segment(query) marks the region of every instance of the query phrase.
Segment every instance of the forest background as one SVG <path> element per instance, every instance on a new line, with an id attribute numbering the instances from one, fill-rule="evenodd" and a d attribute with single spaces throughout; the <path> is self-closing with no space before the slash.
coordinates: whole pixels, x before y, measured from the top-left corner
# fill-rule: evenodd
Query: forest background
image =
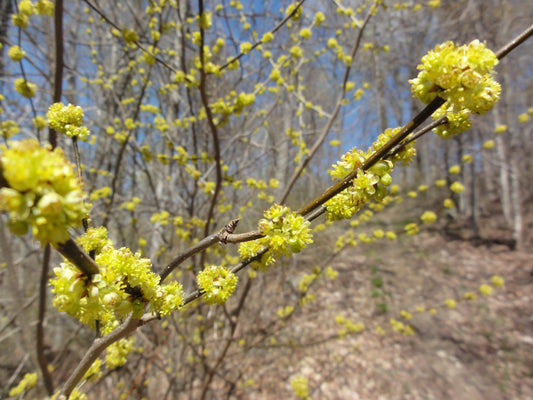
<path id="1" fill-rule="evenodd" d="M 424 106 L 412 96 L 409 80 L 417 76 L 420 59 L 438 44 L 450 40 L 460 45 L 479 39 L 495 52 L 532 24 L 533 3 L 519 0 L 398 1 L 178 1 L 56 2 L 1 1 L 0 126 L 4 142 L 32 137 L 63 149 L 71 163 L 78 163 L 91 207 L 89 226 L 105 226 L 116 248 L 126 247 L 150 259 L 155 273 L 174 263 L 169 279 L 181 281 L 186 293 L 198 298 L 196 275 L 207 265 L 239 265 L 238 244 L 217 241 L 197 252 L 187 251 L 218 232 L 252 232 L 272 203 L 283 203 L 297 211 L 333 184 L 328 171 L 351 147 L 366 150 L 385 129 L 404 125 Z M 533 362 L 527 355 L 533 345 L 531 227 L 533 124 L 533 41 L 529 39 L 499 62 L 496 78 L 503 88 L 500 101 L 488 114 L 473 117 L 473 126 L 465 133 L 445 139 L 429 133 L 417 140 L 415 160 L 394 170 L 387 196 L 362 208 L 352 219 L 332 222 L 320 215 L 312 222 L 313 242 L 299 254 L 280 259 L 266 271 L 243 267 L 235 293 L 224 305 L 209 305 L 199 299 L 163 318 L 139 327 L 118 351 L 127 363 L 105 363 L 80 382 L 79 391 L 94 399 L 143 398 L 406 398 L 502 399 L 533 398 Z M 48 281 L 63 258 L 28 235 L 12 237 L 2 215 L 2 233 L 0 325 L 0 398 L 41 398 L 61 388 L 96 337 L 95 330 L 54 309 Z M 58 101 L 81 106 L 89 135 L 81 141 L 49 132 L 45 118 L 50 105 Z M 36 85 L 32 96 L 22 96 L 15 83 L 21 77 Z M 38 378 L 33 385 L 24 380 L 34 372 Z"/>

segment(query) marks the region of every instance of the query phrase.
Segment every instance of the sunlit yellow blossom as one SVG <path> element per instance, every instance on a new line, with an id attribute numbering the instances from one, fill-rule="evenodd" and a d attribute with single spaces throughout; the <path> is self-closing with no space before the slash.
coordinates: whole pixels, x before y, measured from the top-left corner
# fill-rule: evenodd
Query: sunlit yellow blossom
<path id="1" fill-rule="evenodd" d="M 33 3 L 29 0 L 22 0 L 18 2 L 18 5 L 19 11 L 25 15 L 30 16 L 34 14 L 35 9 Z"/>
<path id="2" fill-rule="evenodd" d="M 51 128 L 70 137 L 77 137 L 82 138 L 88 136 L 89 132 L 86 127 L 83 126 L 83 118 L 84 114 L 81 107 L 70 104 L 66 106 L 62 103 L 56 103 L 50 106 L 46 116 L 47 116 L 48 122 Z"/>
<path id="3" fill-rule="evenodd" d="M 207 267 L 197 275 L 197 279 L 198 285 L 204 293 L 203 297 L 206 303 L 211 304 L 224 304 L 233 293 L 235 290 L 238 279 L 237 276 L 224 267 L 212 265 Z"/>
<path id="4" fill-rule="evenodd" d="M 446 299 L 445 302 L 446 306 L 451 309 L 456 308 L 457 304 L 455 300 L 453 299 Z"/>
<path id="5" fill-rule="evenodd" d="M 23 96 L 29 98 L 33 97 L 35 96 L 37 87 L 36 84 L 27 81 L 23 78 L 20 78 L 16 79 L 14 84 L 15 90 Z"/>
<path id="6" fill-rule="evenodd" d="M 252 48 L 252 44 L 248 42 L 244 42 L 240 44 L 240 49 L 241 53 L 246 54 L 250 52 Z"/>
<path id="7" fill-rule="evenodd" d="M 0 136 L 5 139 L 9 139 L 20 132 L 20 128 L 17 122 L 10 120 L 6 121 L 4 121 L 0 122 Z"/>
<path id="8" fill-rule="evenodd" d="M 36 385 L 38 378 L 37 373 L 26 373 L 17 386 L 10 389 L 9 394 L 10 397 L 16 397 L 27 391 Z"/>
<path id="9" fill-rule="evenodd" d="M 325 21 L 325 16 L 322 12 L 318 12 L 315 14 L 314 21 L 314 22 L 316 26 L 320 26 L 323 21 Z"/>
<path id="10" fill-rule="evenodd" d="M 289 51 L 291 55 L 295 58 L 297 58 L 301 57 L 303 52 L 301 48 L 298 46 L 293 46 Z"/>
<path id="11" fill-rule="evenodd" d="M 462 193 L 464 190 L 464 186 L 459 182 L 453 182 L 450 186 L 450 190 L 456 193 Z"/>
<path id="12" fill-rule="evenodd" d="M 529 119 L 529 115 L 527 113 L 523 113 L 518 116 L 518 120 L 520 123 L 524 123 L 528 121 Z"/>
<path id="13" fill-rule="evenodd" d="M 78 240 L 86 251 L 95 251 L 95 261 L 99 268 L 98 274 L 94 275 L 88 280 L 83 277 L 72 263 L 66 261 L 58 268 L 54 268 L 55 278 L 50 280 L 55 296 L 52 304 L 61 311 L 69 314 L 94 329 L 98 320 L 102 329 L 107 333 L 113 329 L 116 321 L 122 319 L 131 314 L 135 317 L 141 317 L 147 303 L 151 311 L 166 315 L 180 307 L 183 300 L 183 289 L 180 283 L 174 282 L 164 285 L 160 285 L 160 276 L 151 271 L 151 263 L 149 259 L 141 257 L 139 253 L 134 254 L 127 248 L 114 249 L 112 243 L 107 237 L 105 228 L 97 228 L 88 231 L 86 235 Z"/>
<path id="14" fill-rule="evenodd" d="M 300 30 L 299 36 L 305 39 L 310 39 L 312 35 L 312 33 L 310 29 L 308 28 L 304 28 Z"/>
<path id="15" fill-rule="evenodd" d="M 303 399 L 307 399 L 309 398 L 309 394 L 308 383 L 306 378 L 302 376 L 298 376 L 300 377 L 296 377 L 291 380 L 291 385 L 293 389 L 294 393 L 297 398 Z"/>
<path id="16" fill-rule="evenodd" d="M 495 275 L 491 277 L 491 281 L 494 287 L 500 287 L 504 285 L 504 278 L 498 275 Z"/>
<path id="17" fill-rule="evenodd" d="M 427 224 L 435 222 L 437 219 L 437 215 L 432 211 L 425 211 L 423 215 L 419 218 L 426 224 Z"/>
<path id="18" fill-rule="evenodd" d="M 483 295 L 488 296 L 492 294 L 493 288 L 490 286 L 486 284 L 482 284 L 479 288 L 480 293 Z"/>
<path id="19" fill-rule="evenodd" d="M 501 125 L 497 125 L 494 129 L 494 132 L 497 133 L 502 133 L 506 132 L 508 128 L 507 125 L 499 124 Z"/>
<path id="20" fill-rule="evenodd" d="M 261 40 L 263 43 L 267 43 L 273 40 L 274 39 L 274 35 L 270 32 L 268 32 L 263 35 Z"/>
<path id="21" fill-rule="evenodd" d="M 481 114 L 491 109 L 498 100 L 501 89 L 499 84 L 493 79 L 494 67 L 498 62 L 497 56 L 477 39 L 466 45 L 457 47 L 450 41 L 438 45 L 422 58 L 422 64 L 417 67 L 421 70 L 416 79 L 410 80 L 414 96 L 420 98 L 423 103 L 428 104 L 438 95 L 450 103 L 444 105 L 448 113 L 457 113 L 466 110 Z"/>
<path id="22" fill-rule="evenodd" d="M 400 313 L 400 314 L 405 320 L 409 320 L 412 319 L 412 314 L 404 310 L 403 309 Z"/>
<path id="23" fill-rule="evenodd" d="M 8 56 L 14 61 L 19 61 L 25 57 L 26 56 L 26 52 L 19 47 L 20 46 L 14 45 L 16 46 L 12 46 L 8 51 Z"/>
<path id="24" fill-rule="evenodd" d="M 295 21 L 299 20 L 301 16 L 303 11 L 303 7 L 301 6 L 297 8 L 296 10 L 297 3 L 293 3 L 288 6 L 285 12 L 285 15 L 288 15 L 294 12 L 294 13 L 291 17 L 292 20 Z"/>
<path id="25" fill-rule="evenodd" d="M 25 140 L 18 142 L 10 142 L 8 146 L 1 146 L 0 160 L 2 167 L 2 174 L 8 185 L 0 190 L 0 210 L 9 212 L 9 225 L 12 232 L 18 235 L 25 234 L 30 227 L 34 235 L 42 244 L 49 243 L 54 244 L 66 241 L 70 236 L 67 230 L 72 226 L 78 226 L 88 214 L 89 207 L 84 201 L 86 194 L 82 191 L 81 184 L 74 172 L 74 168 L 66 159 L 61 149 L 42 148 L 35 140 Z"/>
<path id="26" fill-rule="evenodd" d="M 477 297 L 475 293 L 471 292 L 467 292 L 462 296 L 467 300 L 475 300 Z"/>
<path id="27" fill-rule="evenodd" d="M 28 27 L 29 19 L 27 15 L 19 12 L 20 13 L 13 14 L 11 18 L 12 18 L 12 22 L 14 26 L 21 27 L 19 28 L 25 29 Z"/>
<path id="28" fill-rule="evenodd" d="M 495 146 L 495 142 L 493 140 L 489 140 L 487 141 L 483 144 L 483 148 L 486 149 L 491 149 Z"/>
<path id="29" fill-rule="evenodd" d="M 408 235 L 416 235 L 419 231 L 419 230 L 418 226 L 414 223 L 410 223 L 405 226 L 404 229 Z"/>
<path id="30" fill-rule="evenodd" d="M 48 0 L 38 0 L 35 5 L 36 9 L 35 10 L 37 15 L 53 16 L 54 14 L 54 4 L 52 1 Z"/>
<path id="31" fill-rule="evenodd" d="M 106 352 L 105 361 L 107 369 L 112 370 L 120 367 L 124 365 L 127 361 L 127 355 L 134 350 L 133 346 L 135 339 L 133 338 L 125 338 L 119 340 L 108 347 L 107 346 Z"/>
<path id="32" fill-rule="evenodd" d="M 452 174 L 459 174 L 461 171 L 461 167 L 458 165 L 456 165 L 449 168 L 449 173 Z"/>
<path id="33" fill-rule="evenodd" d="M 448 198 L 443 201 L 443 206 L 450 209 L 455 207 L 455 204 L 453 200 L 449 198 Z"/>
<path id="34" fill-rule="evenodd" d="M 129 45 L 132 45 L 139 40 L 138 34 L 132 29 L 126 28 L 121 31 L 123 40 Z"/>

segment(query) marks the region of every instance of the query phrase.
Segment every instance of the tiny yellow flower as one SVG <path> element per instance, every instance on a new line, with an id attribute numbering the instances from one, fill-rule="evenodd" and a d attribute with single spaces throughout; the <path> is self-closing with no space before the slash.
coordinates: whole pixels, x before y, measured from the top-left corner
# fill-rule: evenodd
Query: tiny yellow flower
<path id="1" fill-rule="evenodd" d="M 473 161 L 473 157 L 469 154 L 467 154 L 462 157 L 462 162 L 466 164 L 471 163 Z"/>
<path id="2" fill-rule="evenodd" d="M 26 56 L 26 52 L 19 47 L 20 46 L 14 45 L 16 46 L 12 46 L 8 51 L 8 55 L 12 60 L 16 62 L 21 60 L 22 59 Z"/>
<path id="3" fill-rule="evenodd" d="M 320 26 L 323 21 L 325 21 L 325 16 L 322 12 L 318 12 L 315 14 L 314 21 L 314 22 L 316 26 Z"/>
<path id="4" fill-rule="evenodd" d="M 463 185 L 459 182 L 455 182 L 450 185 L 450 190 L 454 192 L 455 193 L 462 193 L 464 190 L 465 189 Z"/>
<path id="5" fill-rule="evenodd" d="M 494 140 L 489 140 L 487 141 L 483 144 L 483 148 L 486 149 L 490 149 L 494 148 L 495 144 Z"/>
<path id="6" fill-rule="evenodd" d="M 495 275 L 491 277 L 491 281 L 494 287 L 500 287 L 504 285 L 504 280 L 501 276 L 497 275 Z"/>
<path id="7" fill-rule="evenodd" d="M 524 123 L 528 121 L 529 119 L 529 115 L 527 113 L 523 113 L 518 116 L 518 120 L 520 123 Z"/>
<path id="8" fill-rule="evenodd" d="M 453 200 L 449 198 L 448 198 L 443 201 L 443 205 L 446 209 L 447 208 L 451 209 L 455 207 L 455 204 Z"/>
<path id="9" fill-rule="evenodd" d="M 451 299 L 446 299 L 445 302 L 446 306 L 451 309 L 456 308 L 457 304 L 455 300 Z"/>
<path id="10" fill-rule="evenodd" d="M 499 124 L 501 125 L 497 125 L 494 130 L 495 133 L 502 133 L 506 132 L 508 128 L 507 125 Z"/>
<path id="11" fill-rule="evenodd" d="M 450 166 L 449 173 L 452 174 L 459 174 L 461 171 L 461 167 L 459 165 L 455 165 L 451 167 Z"/>
<path id="12" fill-rule="evenodd" d="M 305 39 L 310 39 L 312 35 L 312 33 L 310 29 L 308 28 L 304 28 L 300 30 L 299 36 Z"/>
<path id="13" fill-rule="evenodd" d="M 419 218 L 426 224 L 427 224 L 435 222 L 437 219 L 437 215 L 432 211 L 427 211 Z"/>
<path id="14" fill-rule="evenodd" d="M 486 284 L 482 284 L 479 289 L 480 293 L 485 296 L 487 296 L 491 295 L 493 290 L 492 287 Z"/>
<path id="15" fill-rule="evenodd" d="M 248 42 L 243 42 L 242 44 L 241 42 L 240 49 L 241 53 L 246 54 L 247 54 L 251 51 L 252 47 L 252 44 Z"/>
<path id="16" fill-rule="evenodd" d="M 289 51 L 292 57 L 296 58 L 300 58 L 302 56 L 303 52 L 301 48 L 297 46 L 293 46 Z"/>
<path id="17" fill-rule="evenodd" d="M 37 87 L 36 84 L 27 81 L 23 78 L 19 78 L 15 80 L 14 86 L 16 91 L 23 96 L 27 98 L 30 98 L 35 96 Z"/>

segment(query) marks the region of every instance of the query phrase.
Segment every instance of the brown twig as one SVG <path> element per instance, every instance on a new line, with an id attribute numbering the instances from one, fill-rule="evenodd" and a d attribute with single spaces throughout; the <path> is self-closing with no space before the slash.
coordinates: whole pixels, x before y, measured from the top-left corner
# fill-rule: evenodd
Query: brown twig
<path id="1" fill-rule="evenodd" d="M 497 58 L 500 60 L 506 56 L 510 52 L 520 45 L 528 39 L 533 35 L 533 23 L 525 30 L 515 38 L 501 48 L 495 53 Z"/>
<path id="2" fill-rule="evenodd" d="M 233 232 L 236 227 L 239 220 L 238 219 L 230 221 L 220 232 L 208 236 L 201 240 L 173 259 L 168 265 L 164 267 L 160 273 L 160 281 L 163 282 L 174 269 L 187 259 L 217 243 L 230 243 L 233 235 Z"/>
<path id="3" fill-rule="evenodd" d="M 336 102 L 335 107 L 322 131 L 320 135 L 301 163 L 296 169 L 289 180 L 280 199 L 279 204 L 284 204 L 295 183 L 312 158 L 316 153 L 323 143 L 331 128 L 339 112 L 346 93 L 346 84 L 348 80 L 351 68 L 351 63 L 346 67 L 341 88 L 341 92 Z M 359 31 L 351 51 L 351 59 L 353 59 L 359 47 L 363 32 L 372 15 L 372 10 L 367 15 Z"/>
<path id="4" fill-rule="evenodd" d="M 394 136 L 382 147 L 371 155 L 360 167 L 355 169 L 339 182 L 329 188 L 323 193 L 312 201 L 298 210 L 297 213 L 305 216 L 322 205 L 330 199 L 344 190 L 352 184 L 352 180 L 356 177 L 359 170 L 366 170 L 372 166 L 397 145 L 441 106 L 445 103 L 445 100 L 439 97 L 437 97 L 429 104 Z"/>
<path id="5" fill-rule="evenodd" d="M 92 364 L 106 348 L 115 342 L 130 335 L 132 333 L 140 326 L 143 324 L 142 320 L 136 319 L 129 317 L 124 323 L 107 335 L 101 338 L 95 339 L 91 346 L 63 386 L 60 392 L 67 397 L 69 396 Z"/>
<path id="6" fill-rule="evenodd" d="M 207 120 L 211 134 L 214 148 L 214 160 L 216 168 L 216 175 L 215 188 L 210 203 L 204 228 L 204 236 L 208 236 L 215 208 L 222 185 L 222 164 L 218 129 L 214 121 L 213 114 L 209 102 L 206 85 L 207 85 L 207 75 L 205 69 L 204 39 L 204 28 L 202 24 L 200 24 L 200 45 L 199 52 L 201 68 L 200 69 L 200 77 L 199 90 L 202 104 L 205 110 Z M 198 0 L 199 18 L 202 18 L 204 13 L 203 0 Z M 205 255 L 202 253 L 202 265 L 204 260 Z"/>
<path id="7" fill-rule="evenodd" d="M 98 266 L 92 258 L 84 251 L 71 239 L 70 239 L 65 242 L 56 245 L 56 250 L 61 254 L 68 260 L 72 262 L 75 266 L 83 272 L 83 274 L 89 278 L 93 275 L 99 272 Z"/>

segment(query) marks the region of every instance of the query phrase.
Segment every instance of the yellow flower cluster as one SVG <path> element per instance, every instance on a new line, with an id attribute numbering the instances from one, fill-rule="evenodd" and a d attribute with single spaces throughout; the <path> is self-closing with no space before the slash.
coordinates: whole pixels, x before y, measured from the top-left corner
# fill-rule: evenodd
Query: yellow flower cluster
<path id="1" fill-rule="evenodd" d="M 51 128 L 70 137 L 77 137 L 81 138 L 86 137 L 89 133 L 86 127 L 82 127 L 84 114 L 81 107 L 70 104 L 66 106 L 62 103 L 55 103 L 50 106 L 46 116 L 49 124 Z"/>
<path id="2" fill-rule="evenodd" d="M 310 399 L 309 394 L 308 383 L 307 378 L 306 378 L 302 376 L 298 376 L 300 377 L 296 377 L 291 380 L 291 385 L 293 389 L 295 396 L 300 399 Z"/>
<path id="3" fill-rule="evenodd" d="M 164 285 L 160 285 L 160 277 L 151 271 L 151 263 L 149 259 L 141 257 L 139 253 L 133 254 L 128 248 L 114 249 L 111 242 L 107 237 L 106 228 L 91 228 L 78 240 L 85 251 L 95 251 L 95 261 L 99 268 L 99 273 L 92 276 L 88 279 L 71 263 L 66 260 L 60 267 L 53 269 L 56 277 L 50 280 L 55 296 L 53 300 L 53 305 L 63 311 L 95 329 L 95 322 L 99 321 L 104 333 L 108 333 L 116 326 L 116 322 L 131 314 L 135 317 L 141 317 L 148 302 L 150 310 L 165 315 L 180 307 L 183 300 L 183 289 L 180 283 L 174 282 Z"/>
<path id="4" fill-rule="evenodd" d="M 19 61 L 25 57 L 26 56 L 26 52 L 23 50 L 17 45 L 15 45 L 10 48 L 8 52 L 8 56 L 14 61 Z"/>
<path id="5" fill-rule="evenodd" d="M 72 226 L 78 226 L 84 218 L 88 217 L 89 205 L 84 202 L 86 195 L 82 190 L 81 183 L 75 174 L 73 165 L 68 162 L 62 150 L 58 148 L 53 150 L 41 147 L 36 140 L 26 140 L 15 142 L 10 142 L 8 147 L 1 145 L 0 162 L 2 174 L 7 186 L 0 189 L 0 211 L 9 211 L 9 228 L 15 235 L 24 235 L 30 226 L 34 235 L 42 244 L 48 243 L 55 244 L 65 242 L 69 237 L 68 228 Z"/>
<path id="6" fill-rule="evenodd" d="M 433 118 L 437 118 L 445 114 L 449 117 L 449 124 L 436 130 L 439 135 L 446 137 L 463 131 L 469 128 L 470 124 L 468 120 L 470 112 L 481 114 L 491 109 L 498 100 L 501 89 L 500 84 L 493 79 L 494 67 L 499 63 L 496 55 L 477 39 L 466 45 L 457 47 L 450 41 L 440 44 L 422 58 L 422 64 L 417 67 L 421 70 L 416 79 L 410 80 L 414 96 L 419 98 L 423 103 L 429 104 L 437 95 L 447 101 Z"/>
<path id="7" fill-rule="evenodd" d="M 133 351 L 134 338 L 125 338 L 119 340 L 111 345 L 106 349 L 106 357 L 105 355 L 106 366 L 109 370 L 113 370 L 122 366 L 127 362 L 127 355 Z"/>
<path id="8" fill-rule="evenodd" d="M 27 391 L 36 385 L 38 377 L 36 373 L 26 373 L 22 379 L 17 386 L 13 387 L 9 392 L 9 396 L 11 397 L 15 397 Z"/>
<path id="9" fill-rule="evenodd" d="M 198 285 L 204 293 L 204 301 L 208 304 L 224 304 L 227 300 L 234 292 L 238 281 L 238 277 L 226 268 L 221 266 L 210 265 L 198 273 L 197 280 Z"/>
<path id="10" fill-rule="evenodd" d="M 365 204 L 371 199 L 380 201 L 387 195 L 387 188 L 392 182 L 391 174 L 394 164 L 399 163 L 407 164 L 411 160 L 416 153 L 413 146 L 414 142 L 407 145 L 390 160 L 380 160 L 367 170 L 359 170 L 357 175 L 352 185 L 336 196 L 325 203 L 329 220 L 336 220 L 350 218 Z M 399 132 L 401 128 L 384 130 L 366 153 L 360 150 L 354 149 L 343 155 L 340 161 L 328 172 L 332 177 L 336 181 L 342 180 L 350 173 L 361 166 L 367 158 L 382 147 L 395 135 Z"/>
<path id="11" fill-rule="evenodd" d="M 14 85 L 16 92 L 27 98 L 30 98 L 35 96 L 37 87 L 36 84 L 32 83 L 28 81 L 23 78 L 19 78 L 15 80 Z"/>
<path id="12" fill-rule="evenodd" d="M 239 252 L 242 259 L 249 259 L 256 256 L 259 252 L 268 247 L 270 252 L 263 257 L 260 263 L 255 265 L 260 267 L 263 270 L 274 262 L 276 257 L 283 256 L 288 256 L 292 253 L 298 253 L 310 243 L 312 243 L 312 235 L 309 227 L 310 223 L 304 217 L 293 212 L 288 207 L 275 204 L 264 213 L 265 219 L 261 219 L 258 224 L 258 228 L 265 237 L 254 241 L 241 243 L 239 247 Z"/>

